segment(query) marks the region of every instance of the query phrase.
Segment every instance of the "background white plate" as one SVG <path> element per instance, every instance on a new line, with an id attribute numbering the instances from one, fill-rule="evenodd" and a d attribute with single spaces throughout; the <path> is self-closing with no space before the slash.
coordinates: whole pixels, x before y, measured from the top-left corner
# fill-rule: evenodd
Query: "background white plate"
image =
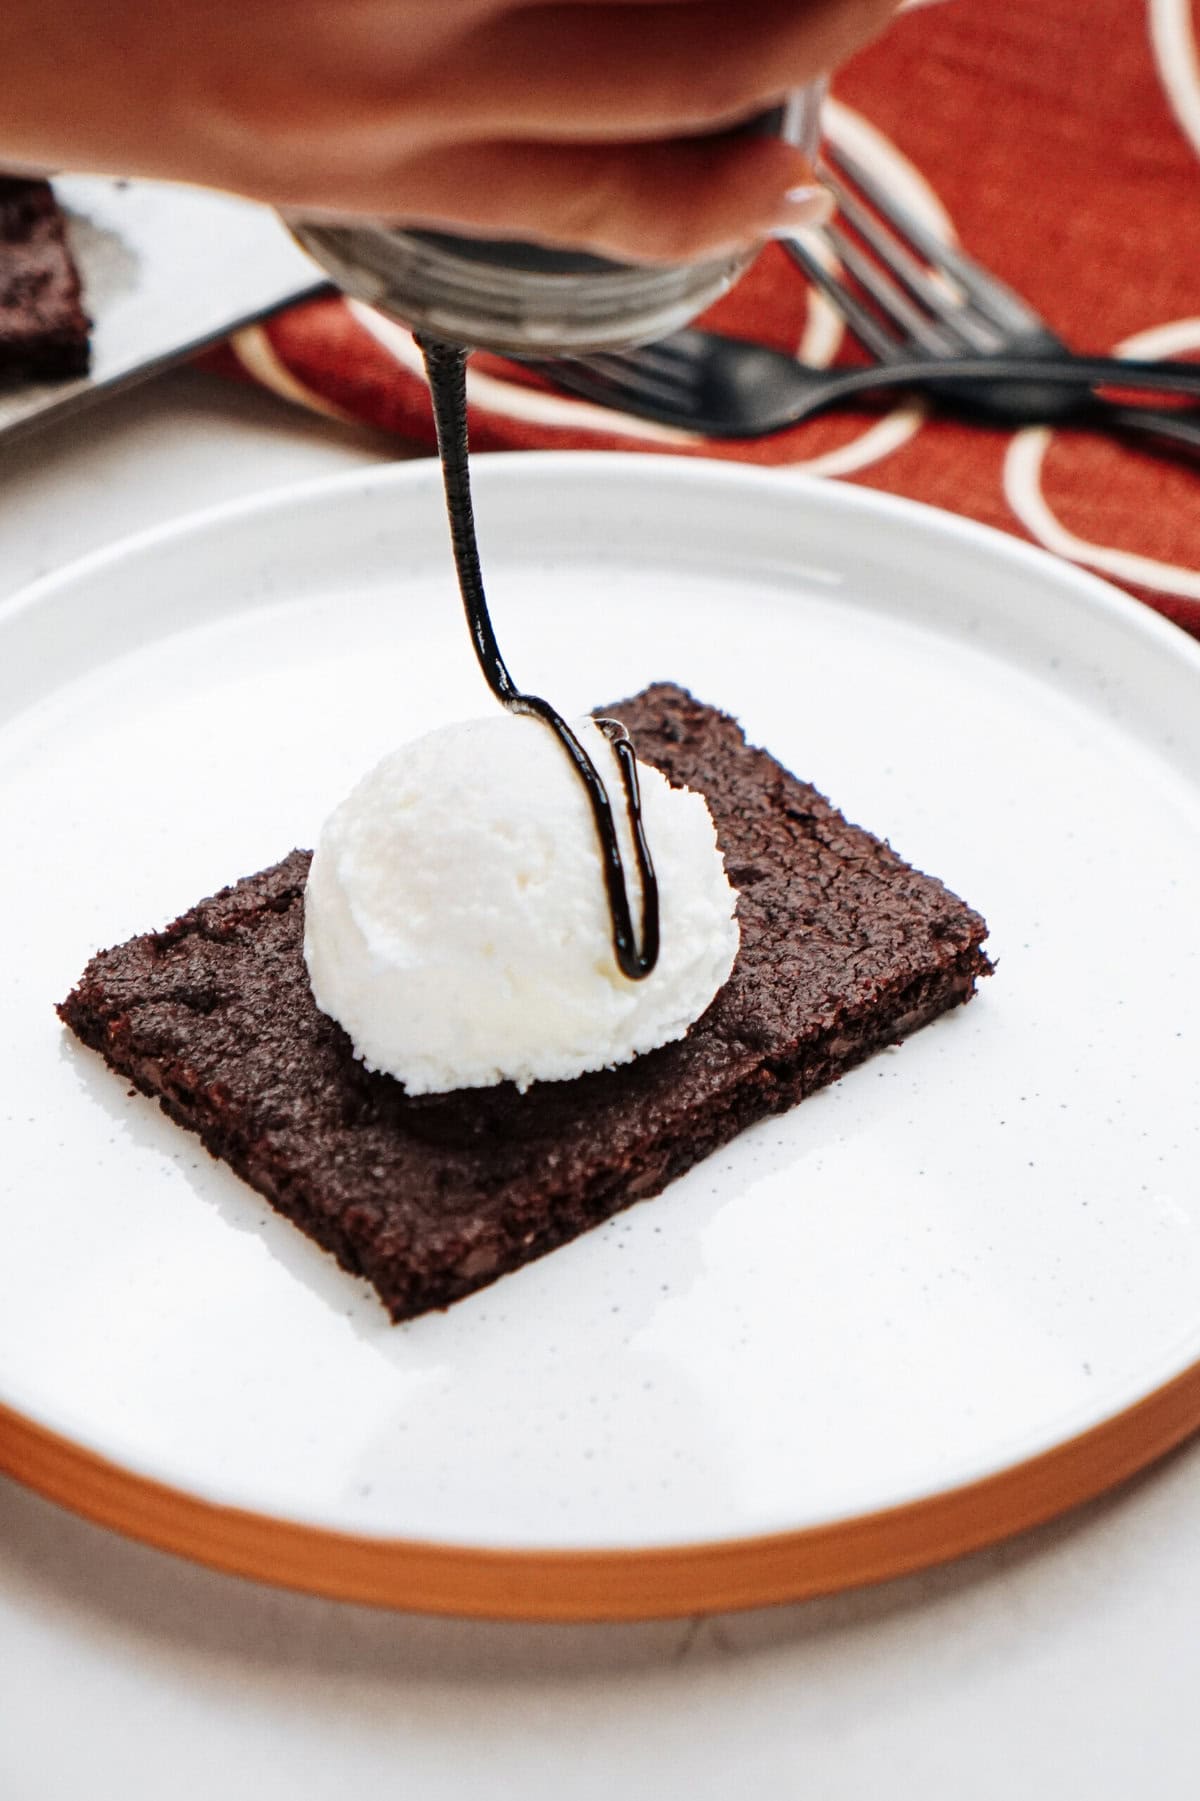
<path id="1" fill-rule="evenodd" d="M 1097 582 L 984 529 L 874 494 L 722 465 L 574 454 L 478 461 L 479 514 L 497 627 L 516 678 L 578 711 L 666 675 L 740 714 L 748 733 L 988 914 L 998 971 L 976 1002 L 702 1165 L 667 1193 L 444 1314 L 393 1329 L 372 1297 L 63 1032 L 52 1011 L 94 948 L 148 927 L 314 835 L 327 808 L 383 749 L 433 723 L 489 707 L 457 610 L 436 469 L 427 464 L 358 475 L 219 511 L 87 560 L 0 609 L 0 803 L 8 876 L 1 893 L 0 1403 L 120 1465 L 208 1500 L 347 1533 L 478 1547 L 632 1550 L 793 1531 L 930 1496 L 1030 1457 L 1125 1409 L 1200 1358 L 1195 1021 L 1200 1017 L 1200 651 L 1179 633 Z"/>

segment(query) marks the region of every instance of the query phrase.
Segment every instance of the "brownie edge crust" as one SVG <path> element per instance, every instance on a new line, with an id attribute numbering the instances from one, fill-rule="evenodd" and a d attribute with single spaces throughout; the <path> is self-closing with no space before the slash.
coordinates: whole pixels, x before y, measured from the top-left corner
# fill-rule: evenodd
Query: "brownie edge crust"
<path id="1" fill-rule="evenodd" d="M 395 1322 L 447 1304 L 577 1236 L 635 1201 L 648 1197 L 755 1121 L 784 1109 L 972 995 L 978 977 L 990 972 L 984 920 L 935 879 L 920 873 L 744 738 L 734 720 L 672 685 L 658 684 L 603 712 L 626 723 L 642 759 L 707 796 L 738 902 L 742 944 L 730 980 L 686 1038 L 620 1067 L 568 1081 L 410 1097 L 394 1079 L 365 1070 L 340 1027 L 314 1006 L 302 953 L 303 895 L 310 854 L 302 851 L 198 904 L 168 927 L 97 954 L 58 1011 L 67 1025 L 343 1265 L 371 1282 Z"/>

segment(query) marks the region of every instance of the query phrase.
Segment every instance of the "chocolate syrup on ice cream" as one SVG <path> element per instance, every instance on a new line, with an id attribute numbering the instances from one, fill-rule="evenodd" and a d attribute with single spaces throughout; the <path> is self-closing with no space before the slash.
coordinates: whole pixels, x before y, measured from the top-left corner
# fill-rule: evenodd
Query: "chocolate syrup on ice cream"
<path id="1" fill-rule="evenodd" d="M 423 355 L 431 394 L 457 578 L 474 649 L 492 694 L 510 711 L 542 720 L 556 735 L 588 797 L 598 837 L 612 929 L 613 949 L 619 969 L 630 981 L 649 975 L 658 959 L 660 932 L 657 882 L 643 824 L 634 750 L 623 725 L 612 718 L 595 721 L 612 743 L 621 774 L 625 808 L 635 849 L 641 891 L 640 934 L 635 935 L 627 880 L 611 802 L 602 777 L 575 733 L 546 699 L 520 692 L 501 655 L 486 602 L 470 490 L 465 379 L 466 351 L 461 347 L 422 335 L 416 338 Z"/>

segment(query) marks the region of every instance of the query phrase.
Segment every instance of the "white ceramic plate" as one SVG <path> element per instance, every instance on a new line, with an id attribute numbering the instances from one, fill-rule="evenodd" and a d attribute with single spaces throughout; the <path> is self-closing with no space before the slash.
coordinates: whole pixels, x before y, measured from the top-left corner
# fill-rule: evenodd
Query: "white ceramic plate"
<path id="1" fill-rule="evenodd" d="M 1190 1372 L 1200 1356 L 1197 1046 L 1200 1012 L 1200 649 L 1099 582 L 983 528 L 862 491 L 703 462 L 568 455 L 479 460 L 478 508 L 495 618 L 513 672 L 570 712 L 669 676 L 740 715 L 750 735 L 987 914 L 998 971 L 974 1003 L 712 1158 L 663 1195 L 449 1311 L 394 1329 L 372 1296 L 64 1033 L 52 1011 L 95 948 L 161 923 L 201 896 L 313 839 L 325 811 L 386 747 L 435 723 L 489 708 L 458 613 L 436 468 L 428 464 L 346 477 L 210 513 L 81 562 L 0 610 L 0 806 L 7 877 L 1 888 L 0 1393 L 11 1432 L 0 1462 L 101 1517 L 232 1566 L 345 1593 L 371 1587 L 335 1577 L 340 1545 L 491 1556 L 512 1580 L 502 1611 L 572 1611 L 521 1584 L 538 1559 L 598 1555 L 609 1587 L 583 1611 L 654 1611 L 831 1586 L 835 1568 L 799 1581 L 796 1545 L 881 1510 L 910 1510 L 1073 1443 Z M 13 1443 L 45 1428 L 40 1440 L 127 1481 L 326 1545 L 324 1576 L 218 1552 L 84 1498 Z M 758 1545 L 777 1534 L 794 1555 L 754 1592 L 621 1590 L 622 1561 Z M 398 1578 L 377 1598 L 470 1607 L 471 1592 L 434 1593 Z M 1200 1406 L 1132 1455 L 1112 1456 L 1110 1480 L 1200 1419 Z M 907 1562 L 960 1548 L 947 1530 Z"/>

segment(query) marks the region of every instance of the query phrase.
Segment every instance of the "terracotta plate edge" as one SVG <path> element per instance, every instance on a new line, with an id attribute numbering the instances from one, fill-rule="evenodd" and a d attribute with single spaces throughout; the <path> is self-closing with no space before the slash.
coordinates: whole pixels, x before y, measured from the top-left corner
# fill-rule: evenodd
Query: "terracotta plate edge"
<path id="1" fill-rule="evenodd" d="M 1129 1479 L 1200 1428 L 1200 1363 L 1196 1363 L 1119 1414 L 1033 1457 L 974 1482 L 891 1508 L 790 1532 L 678 1546 L 629 1550 L 508 1550 L 358 1535 L 285 1520 L 209 1501 L 126 1469 L 0 1403 L 0 1470 L 68 1510 L 135 1540 L 221 1571 L 324 1597 L 396 1609 L 494 1619 L 584 1621 L 651 1619 L 796 1601 L 881 1581 L 964 1555 L 1051 1519 Z"/>

